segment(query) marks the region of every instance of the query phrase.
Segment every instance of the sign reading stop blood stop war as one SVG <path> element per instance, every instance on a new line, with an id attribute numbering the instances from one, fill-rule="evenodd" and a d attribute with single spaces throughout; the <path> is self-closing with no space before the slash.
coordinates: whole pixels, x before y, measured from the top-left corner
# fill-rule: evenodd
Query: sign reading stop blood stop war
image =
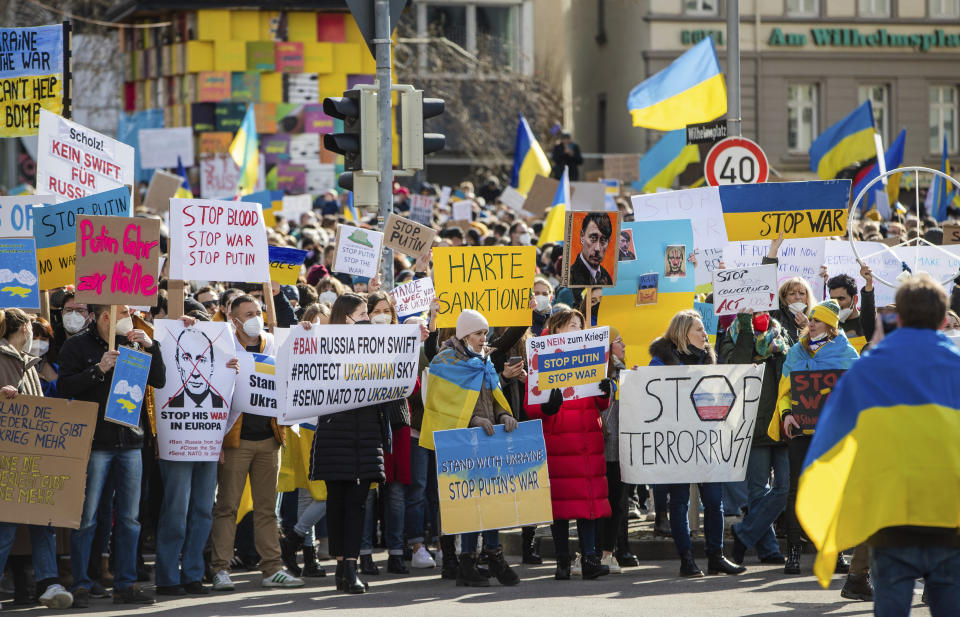
<path id="1" fill-rule="evenodd" d="M 528 377 L 527 384 L 529 404 L 541 404 L 549 400 L 551 390 L 559 388 L 566 399 L 600 395 L 599 382 L 606 377 L 606 371 L 609 354 L 609 327 L 601 327 L 567 333 L 560 333 L 527 339 L 526 347 Z"/>
<path id="2" fill-rule="evenodd" d="M 741 137 L 728 137 L 716 143 L 709 152 L 704 163 L 704 173 L 707 184 L 713 186 L 736 184 L 749 184 L 762 183 L 767 181 L 769 165 L 765 154 L 758 144 L 749 139 Z"/>

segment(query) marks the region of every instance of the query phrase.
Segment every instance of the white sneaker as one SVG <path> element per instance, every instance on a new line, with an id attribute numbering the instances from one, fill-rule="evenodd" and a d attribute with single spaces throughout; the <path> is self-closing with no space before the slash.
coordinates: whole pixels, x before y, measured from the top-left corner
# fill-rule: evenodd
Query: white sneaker
<path id="1" fill-rule="evenodd" d="M 571 574 L 575 576 L 582 576 L 581 558 L 579 553 L 577 553 L 571 565 Z"/>
<path id="2" fill-rule="evenodd" d="M 230 577 L 228 571 L 222 570 L 215 574 L 213 581 L 213 589 L 216 591 L 230 591 L 234 590 L 234 584 Z"/>
<path id="3" fill-rule="evenodd" d="M 419 569 L 432 568 L 436 567 L 436 562 L 423 545 L 417 551 L 412 554 L 411 567 Z"/>
<path id="4" fill-rule="evenodd" d="M 261 583 L 263 587 L 283 587 L 288 588 L 303 587 L 305 582 L 301 579 L 293 576 L 285 570 L 281 570 L 268 577 L 263 578 Z"/>
<path id="5" fill-rule="evenodd" d="M 44 593 L 40 596 L 39 600 L 45 607 L 53 609 L 65 609 L 71 607 L 73 602 L 73 596 L 61 584 L 53 584 L 48 586 Z"/>
<path id="6" fill-rule="evenodd" d="M 608 566 L 610 573 L 621 573 L 621 568 L 613 556 L 612 554 L 602 558 L 600 564 Z"/>

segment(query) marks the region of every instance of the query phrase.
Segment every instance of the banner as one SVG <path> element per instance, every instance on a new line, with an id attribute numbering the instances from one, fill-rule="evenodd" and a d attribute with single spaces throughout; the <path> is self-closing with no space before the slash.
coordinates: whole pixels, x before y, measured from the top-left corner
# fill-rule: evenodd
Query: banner
<path id="1" fill-rule="evenodd" d="M 264 283 L 270 280 L 266 231 L 261 212 L 261 204 L 255 202 L 190 199 L 171 199 L 169 224 L 170 260 L 170 278 L 174 280 L 213 280 L 252 283 Z"/>
<path id="2" fill-rule="evenodd" d="M 334 272 L 370 278 L 377 277 L 381 257 L 384 233 L 342 224 L 337 227 L 335 257 L 333 267 Z"/>
<path id="3" fill-rule="evenodd" d="M 428 310 L 435 297 L 435 292 L 432 279 L 425 277 L 408 282 L 393 289 L 390 293 L 395 301 L 395 310 L 399 318 L 424 312 Z"/>
<path id="4" fill-rule="evenodd" d="M 40 306 L 39 280 L 37 269 L 37 255 L 35 245 L 35 240 L 31 238 L 0 238 L 0 308 L 15 308 L 39 310 Z"/>
<path id="5" fill-rule="evenodd" d="M 362 407 L 377 403 L 405 398 L 413 392 L 417 376 L 420 346 L 420 330 L 417 324 L 403 325 L 322 325 L 306 330 L 299 326 L 292 327 L 286 340 L 280 345 L 277 357 L 277 369 L 281 379 L 279 383 L 280 421 L 284 424 L 294 424 L 301 420 Z"/>
<path id="6" fill-rule="evenodd" d="M 55 204 L 55 198 L 51 196 L 39 195 L 20 195 L 18 196 L 8 196 L 0 197 L 0 237 L 33 237 L 33 205 Z"/>
<path id="7" fill-rule="evenodd" d="M 560 388 L 565 399 L 602 395 L 598 383 L 606 377 L 609 355 L 609 328 L 605 326 L 585 330 L 528 338 L 526 344 L 527 368 L 528 374 L 527 387 L 530 404 L 539 404 L 549 401 L 550 390 Z"/>
<path id="8" fill-rule="evenodd" d="M 229 324 L 222 322 L 198 322 L 193 326 L 185 328 L 181 321 L 164 319 L 155 321 L 155 340 L 159 343 L 166 370 L 166 383 L 163 388 L 155 389 L 155 409 L 159 458 L 163 460 L 185 460 L 214 461 L 218 460 L 224 436 L 228 428 L 228 419 L 237 373 L 226 366 L 227 362 L 237 355 Z"/>
<path id="9" fill-rule="evenodd" d="M 536 248 L 532 246 L 522 247 L 438 247 L 433 249 L 434 283 L 439 304 L 438 327 L 455 327 L 457 318 L 464 309 L 473 309 L 483 314 L 491 327 L 530 325 L 532 317 L 529 303 L 535 270 Z"/>
<path id="10" fill-rule="evenodd" d="M 616 281 L 619 250 L 619 212 L 573 212 L 567 211 L 566 216 L 566 226 L 564 252 L 563 285 L 570 287 L 614 287 Z"/>
<path id="11" fill-rule="evenodd" d="M 442 534 L 454 534 L 516 527 L 552 522 L 553 516 L 546 450 L 540 419 L 519 423 L 514 431 L 506 433 L 502 425 L 496 425 L 494 436 L 487 436 L 481 428 L 470 428 L 436 431 L 434 435 L 442 527 Z"/>
<path id="12" fill-rule="evenodd" d="M 200 163 L 200 197 L 204 199 L 227 199 L 236 194 L 240 175 L 240 169 L 229 154 L 219 153 L 201 158 Z"/>
<path id="13" fill-rule="evenodd" d="M 63 113 L 64 53 L 64 32 L 62 24 L 35 27 L 19 28 L 0 28 L 0 137 L 18 137 L 38 134 L 41 109 L 57 114 Z"/>
<path id="14" fill-rule="evenodd" d="M 0 425 L 3 437 L 0 441 L 0 521 L 79 529 L 85 495 L 86 472 L 98 411 L 97 403 L 18 395 L 13 399 L 0 398 Z"/>
<path id="15" fill-rule="evenodd" d="M 160 221 L 156 219 L 82 215 L 77 218 L 76 297 L 78 302 L 98 304 L 113 304 L 143 306 L 157 306 L 158 290 L 160 252 L 159 241 L 150 238 L 160 238 Z"/>
<path id="16" fill-rule="evenodd" d="M 104 417 L 108 421 L 135 428 L 140 426 L 140 414 L 146 388 L 152 358 L 151 354 L 134 350 L 130 347 L 120 346 L 118 350 L 119 354 L 113 374 L 110 390 L 111 394 L 107 401 Z"/>
<path id="17" fill-rule="evenodd" d="M 647 367 L 620 372 L 620 400 L 620 464 L 623 481 L 630 484 L 655 484 L 741 481 L 745 478 L 760 394 L 764 369 L 762 365 L 718 365 Z"/>
<path id="18" fill-rule="evenodd" d="M 436 199 L 434 196 L 428 196 L 417 194 L 410 196 L 410 209 L 409 218 L 414 221 L 422 225 L 429 226 L 432 224 L 432 215 L 433 209 Z"/>
<path id="19" fill-rule="evenodd" d="M 301 268 L 306 258 L 307 251 L 288 247 L 282 247 L 270 245 L 268 249 L 268 256 L 271 281 L 276 282 L 281 285 L 296 285 L 300 274 Z"/>
<path id="20" fill-rule="evenodd" d="M 410 256 L 417 257 L 427 254 L 431 251 L 436 231 L 429 227 L 419 224 L 401 216 L 391 213 L 386 222 L 384 229 L 385 246 Z"/>
<path id="21" fill-rule="evenodd" d="M 232 405 L 232 410 L 234 414 L 246 413 L 274 417 L 278 417 L 275 357 L 264 354 L 243 352 L 237 354 L 239 362 L 239 374 L 233 396 Z"/>
<path id="22" fill-rule="evenodd" d="M 180 163 L 186 168 L 194 166 L 194 138 L 193 129 L 189 126 L 183 127 L 159 128 L 155 129 L 139 129 L 138 134 L 138 149 L 140 156 L 140 166 L 144 169 L 171 168 L 177 168 Z"/>
<path id="23" fill-rule="evenodd" d="M 717 270 L 713 271 L 713 301 L 716 315 L 732 315 L 747 309 L 757 312 L 775 310 L 778 306 L 777 267 L 774 263 L 747 268 Z"/>
<path id="24" fill-rule="evenodd" d="M 118 188 L 103 193 L 46 206 L 34 206 L 33 215 L 34 220 L 33 231 L 37 246 L 38 268 L 41 289 L 48 290 L 76 283 L 76 235 L 77 220 L 80 215 L 115 216 L 130 217 L 132 213 L 130 194 L 126 188 Z"/>
<path id="25" fill-rule="evenodd" d="M 828 370 L 791 371 L 790 377 L 791 387 L 790 393 L 793 415 L 799 425 L 801 432 L 806 435 L 813 435 L 820 414 L 830 394 L 845 370 Z"/>
<path id="26" fill-rule="evenodd" d="M 120 187 L 133 187 L 135 183 L 134 149 L 130 146 L 42 109 L 40 115 L 36 187 L 38 191 L 54 195 L 60 201 L 85 197 Z"/>

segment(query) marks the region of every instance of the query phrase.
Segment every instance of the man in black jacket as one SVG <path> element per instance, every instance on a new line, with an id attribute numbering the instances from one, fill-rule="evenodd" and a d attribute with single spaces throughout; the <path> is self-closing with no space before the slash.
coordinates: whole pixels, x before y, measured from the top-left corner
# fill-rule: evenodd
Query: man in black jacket
<path id="1" fill-rule="evenodd" d="M 558 179 L 562 177 L 565 166 L 568 170 L 568 177 L 571 182 L 579 180 L 579 166 L 583 163 L 583 159 L 579 145 L 572 141 L 572 136 L 570 132 L 564 131 L 561 136 L 561 141 L 554 146 L 551 154 L 552 166 L 551 177 Z"/>
<path id="2" fill-rule="evenodd" d="M 872 270 L 867 265 L 863 264 L 859 273 L 866 283 L 859 294 L 860 308 L 857 308 L 858 295 L 854 279 L 848 275 L 842 274 L 830 278 L 827 282 L 830 297 L 838 302 L 840 309 L 839 319 L 841 328 L 849 339 L 864 337 L 868 343 L 874 335 L 876 315 L 874 295 Z"/>
<path id="3" fill-rule="evenodd" d="M 74 606 L 81 609 L 89 606 L 89 590 L 92 584 L 85 566 L 89 559 L 97 523 L 96 515 L 101 495 L 112 468 L 117 500 L 117 531 L 114 537 L 115 577 L 114 603 L 151 604 L 154 600 L 134 586 L 137 576 L 136 561 L 140 525 L 138 521 L 141 481 L 141 451 L 144 435 L 143 427 L 131 428 L 104 419 L 114 369 L 119 353 L 116 349 L 109 351 L 110 311 L 116 311 L 116 343 L 145 351 L 152 356 L 147 384 L 157 388 L 165 385 L 165 369 L 159 347 L 144 331 L 134 328 L 127 306 L 90 305 L 94 320 L 84 331 L 66 341 L 60 351 L 60 370 L 57 390 L 61 397 L 98 403 L 99 411 L 86 473 L 86 490 L 80 528 L 71 535 L 71 561 L 74 565 Z"/>
<path id="4" fill-rule="evenodd" d="M 610 219 L 605 213 L 590 213 L 583 219 L 580 231 L 581 250 L 574 259 L 570 267 L 569 280 L 569 286 L 609 286 L 613 284 L 612 276 L 602 265 L 605 258 L 613 231 Z"/>

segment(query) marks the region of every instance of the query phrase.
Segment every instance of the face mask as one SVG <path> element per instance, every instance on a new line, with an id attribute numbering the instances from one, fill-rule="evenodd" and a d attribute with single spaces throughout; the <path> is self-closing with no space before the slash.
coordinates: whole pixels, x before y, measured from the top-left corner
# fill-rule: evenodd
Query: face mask
<path id="1" fill-rule="evenodd" d="M 335 292 L 331 291 L 326 291 L 319 294 L 318 301 L 322 303 L 327 303 L 332 305 L 336 300 L 338 296 Z"/>
<path id="2" fill-rule="evenodd" d="M 383 325 L 392 323 L 392 316 L 387 313 L 382 313 L 373 316 L 370 321 L 374 324 L 378 324 Z"/>
<path id="3" fill-rule="evenodd" d="M 769 315 L 766 313 L 760 313 L 755 315 L 754 315 L 752 319 L 753 327 L 756 332 L 766 332 L 769 327 Z"/>
<path id="4" fill-rule="evenodd" d="M 523 233 L 519 235 L 518 239 L 521 245 L 529 245 L 531 242 L 531 235 L 527 233 Z"/>
<path id="5" fill-rule="evenodd" d="M 536 310 L 539 312 L 546 312 L 551 308 L 551 304 L 549 296 L 541 295 L 537 295 L 535 298 Z"/>
<path id="6" fill-rule="evenodd" d="M 844 308 L 839 311 L 838 317 L 840 322 L 845 322 L 852 312 L 852 308 Z"/>
<path id="7" fill-rule="evenodd" d="M 353 322 L 354 324 L 359 325 L 368 325 L 372 323 L 369 319 L 364 319 L 366 320 L 361 320 Z"/>
<path id="8" fill-rule="evenodd" d="M 826 338 L 827 334 L 828 333 L 824 332 L 820 334 L 815 336 L 810 335 L 810 340 L 814 342 L 818 342 L 823 340 Z"/>
<path id="9" fill-rule="evenodd" d="M 951 329 L 943 331 L 944 334 L 950 337 L 956 337 L 960 336 L 960 330 L 956 329 Z"/>
<path id="10" fill-rule="evenodd" d="M 258 315 L 259 316 L 252 317 L 243 322 L 242 327 L 242 331 L 251 338 L 259 336 L 263 328 L 263 321 L 262 317 Z"/>
<path id="11" fill-rule="evenodd" d="M 24 353 L 30 353 L 32 346 L 33 340 L 32 327 L 28 324 L 26 333 L 27 337 L 24 343 L 21 348 Z"/>
<path id="12" fill-rule="evenodd" d="M 49 342 L 40 340 L 33 340 L 30 348 L 29 353 L 34 356 L 41 357 L 47 353 L 49 349 Z"/>
<path id="13" fill-rule="evenodd" d="M 116 334 L 120 336 L 124 336 L 128 333 L 133 329 L 133 325 L 132 318 L 126 317 L 121 319 L 116 322 Z"/>
<path id="14" fill-rule="evenodd" d="M 807 308 L 807 304 L 800 302 L 795 302 L 788 305 L 788 308 L 795 314 L 805 313 Z"/>
<path id="15" fill-rule="evenodd" d="M 63 321 L 64 329 L 70 334 L 74 334 L 80 331 L 86 323 L 86 319 L 81 315 L 75 312 L 64 314 Z"/>

